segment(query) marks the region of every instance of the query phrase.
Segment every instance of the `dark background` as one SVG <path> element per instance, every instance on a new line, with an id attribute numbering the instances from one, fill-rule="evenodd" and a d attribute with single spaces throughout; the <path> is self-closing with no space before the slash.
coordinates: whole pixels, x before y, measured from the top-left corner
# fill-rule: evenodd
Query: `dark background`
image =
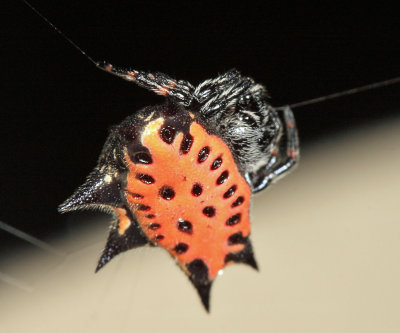
<path id="1" fill-rule="evenodd" d="M 106 60 L 117 66 L 164 72 L 175 78 L 189 80 L 193 85 L 234 67 L 268 87 L 273 105 L 280 106 L 387 79 L 400 75 L 400 25 L 397 10 L 379 3 L 372 7 L 355 5 L 322 7 L 302 2 L 298 5 L 244 2 L 240 5 L 199 1 L 168 2 L 164 1 L 123 1 L 96 2 L 32 0 L 32 4 L 95 60 Z M 43 239 L 63 232 L 66 227 L 65 218 L 57 214 L 56 207 L 71 194 L 95 165 L 109 127 L 145 105 L 161 103 L 162 98 L 97 69 L 21 1 L 7 3 L 2 33 L 2 71 L 1 151 L 0 220 Z M 302 145 L 306 145 L 339 132 L 351 131 L 361 124 L 376 122 L 399 114 L 400 84 L 336 100 L 295 109 Z M 12 242 L 11 237 L 0 230 L 0 242 Z"/>

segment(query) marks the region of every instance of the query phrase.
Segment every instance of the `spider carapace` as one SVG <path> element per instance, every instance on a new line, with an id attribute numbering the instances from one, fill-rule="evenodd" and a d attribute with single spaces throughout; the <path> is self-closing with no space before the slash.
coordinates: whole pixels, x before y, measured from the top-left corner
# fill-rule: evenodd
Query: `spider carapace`
<path id="1" fill-rule="evenodd" d="M 166 97 L 165 104 L 147 107 L 134 113 L 112 129 L 95 168 L 86 181 L 59 209 L 62 213 L 80 209 L 97 208 L 112 214 L 114 218 L 106 246 L 100 258 L 96 271 L 100 269 L 116 255 L 127 250 L 148 244 L 162 247 L 169 252 L 196 288 L 206 309 L 209 310 L 209 298 L 212 282 L 220 271 L 232 262 L 241 262 L 257 268 L 250 240 L 249 202 L 252 194 L 263 189 L 295 165 L 299 157 L 298 139 L 294 118 L 290 108 L 273 108 L 267 101 L 265 88 L 234 70 L 203 82 L 196 87 L 184 80 L 176 81 L 163 74 L 117 69 L 106 63 L 97 65 L 107 71 Z"/>

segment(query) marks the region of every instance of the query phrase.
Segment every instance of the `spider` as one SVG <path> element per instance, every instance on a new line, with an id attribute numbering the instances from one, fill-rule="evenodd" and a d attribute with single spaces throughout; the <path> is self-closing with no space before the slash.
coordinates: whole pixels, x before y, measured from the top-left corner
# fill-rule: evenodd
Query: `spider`
<path id="1" fill-rule="evenodd" d="M 129 249 L 148 244 L 165 248 L 177 262 L 196 288 L 206 309 L 209 310 L 209 295 L 213 280 L 224 267 L 233 262 L 245 263 L 257 269 L 250 240 L 250 223 L 248 215 L 250 195 L 260 191 L 291 169 L 299 161 L 299 146 L 294 117 L 289 107 L 274 108 L 268 103 L 265 87 L 233 70 L 195 86 L 184 80 L 175 80 L 164 74 L 119 69 L 107 63 L 96 63 L 99 68 L 125 79 L 165 97 L 165 104 L 147 107 L 133 114 L 112 129 L 101 154 L 97 166 L 84 183 L 59 209 L 61 213 L 80 209 L 97 208 L 114 215 L 114 220 L 106 246 L 100 258 L 96 272 L 116 255 Z"/>
<path id="2" fill-rule="evenodd" d="M 299 159 L 299 145 L 294 117 L 290 107 L 274 108 L 268 103 L 266 89 L 252 79 L 233 70 L 195 86 L 184 80 L 175 80 L 164 74 L 117 68 L 106 62 L 96 62 L 31 5 L 24 2 L 64 38 L 100 69 L 125 79 L 165 97 L 164 104 L 146 107 L 134 113 L 112 129 L 101 153 L 97 165 L 87 178 L 86 182 L 58 208 L 61 213 L 83 209 L 99 209 L 114 216 L 107 242 L 96 268 L 96 272 L 121 252 L 144 245 L 159 246 L 167 250 L 197 289 L 204 307 L 209 310 L 210 290 L 215 277 L 228 265 L 237 261 L 258 269 L 250 240 L 249 206 L 251 195 L 264 189 L 295 166 Z"/>

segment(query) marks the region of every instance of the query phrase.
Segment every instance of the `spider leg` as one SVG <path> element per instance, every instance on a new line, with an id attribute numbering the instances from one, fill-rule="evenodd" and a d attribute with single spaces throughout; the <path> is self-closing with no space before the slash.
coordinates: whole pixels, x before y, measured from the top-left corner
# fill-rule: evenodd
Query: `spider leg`
<path id="1" fill-rule="evenodd" d="M 256 193 L 266 188 L 271 183 L 278 180 L 280 178 L 297 164 L 300 156 L 299 151 L 299 143 L 296 125 L 293 113 L 289 106 L 285 106 L 280 108 L 275 108 L 283 125 L 281 132 L 277 139 L 272 145 L 270 150 L 271 154 L 271 157 L 267 165 L 255 174 L 246 174 L 247 181 L 252 185 L 252 192 Z"/>
<path id="2" fill-rule="evenodd" d="M 154 92 L 159 95 L 171 97 L 177 101 L 177 102 L 186 106 L 190 105 L 193 98 L 194 87 L 189 82 L 182 80 L 177 81 L 162 73 L 155 73 L 133 70 L 129 70 L 117 68 L 110 64 L 105 62 L 100 62 L 96 65 L 101 69 L 112 74 L 120 77 L 128 81 L 132 81 L 138 85 Z"/>

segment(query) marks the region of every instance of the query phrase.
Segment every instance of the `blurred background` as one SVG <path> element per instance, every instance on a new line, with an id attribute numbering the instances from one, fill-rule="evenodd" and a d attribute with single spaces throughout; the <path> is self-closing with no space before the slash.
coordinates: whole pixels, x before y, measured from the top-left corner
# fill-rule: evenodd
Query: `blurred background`
<path id="1" fill-rule="evenodd" d="M 0 228 L 0 321 L 5 332 L 38 331 L 80 331 L 97 332 L 141 330 L 235 332 L 248 328 L 257 332 L 399 332 L 400 267 L 400 220 L 398 216 L 400 155 L 400 84 L 309 106 L 294 108 L 301 142 L 302 160 L 297 170 L 264 193 L 256 196 L 252 207 L 253 243 L 261 272 L 237 265 L 228 268 L 213 286 L 210 315 L 205 314 L 194 290 L 167 254 L 159 249 L 141 249 L 121 255 L 98 274 L 92 273 L 107 235 L 108 218 L 91 213 L 59 215 L 56 209 L 84 180 L 95 164 L 110 127 L 142 107 L 162 102 L 162 98 L 97 69 L 21 1 L 7 3 L 2 34 L 2 139 L 0 143 L 0 221 L 46 242 L 48 248 L 33 246 Z M 166 2 L 144 1 L 82 2 L 32 0 L 32 4 L 95 60 L 106 60 L 117 66 L 162 72 L 195 84 L 234 67 L 266 86 L 274 106 L 289 104 L 400 76 L 400 23 L 393 7 L 381 5 L 297 5 L 245 2 L 240 5 L 181 1 Z"/>

